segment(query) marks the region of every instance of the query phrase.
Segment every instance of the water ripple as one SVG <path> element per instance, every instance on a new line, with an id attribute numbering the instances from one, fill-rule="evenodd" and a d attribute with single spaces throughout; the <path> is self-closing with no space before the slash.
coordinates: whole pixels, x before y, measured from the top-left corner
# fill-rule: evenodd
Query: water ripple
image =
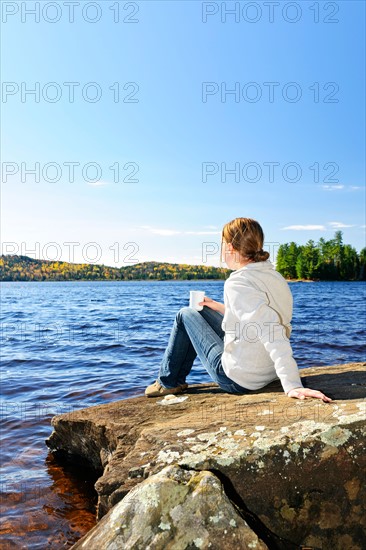
<path id="1" fill-rule="evenodd" d="M 145 387 L 155 379 L 169 336 L 176 311 L 188 304 L 189 290 L 204 289 L 207 295 L 219 301 L 223 299 L 223 281 L 140 282 L 48 282 L 2 283 L 1 339 L 2 349 L 2 399 L 0 413 L 3 424 L 3 452 L 1 458 L 3 473 L 4 528 L 0 540 L 0 547 L 22 547 L 24 537 L 30 540 L 33 548 L 66 548 L 93 525 L 95 509 L 91 506 L 92 492 L 87 494 L 85 482 L 80 482 L 80 471 L 76 477 L 61 470 L 48 453 L 43 440 L 51 434 L 50 419 L 55 415 L 98 404 L 143 394 Z M 364 283 L 325 282 L 321 283 L 290 283 L 294 299 L 293 331 L 291 338 L 294 354 L 300 368 L 364 360 L 366 351 L 364 305 L 366 287 Z M 210 378 L 197 358 L 188 382 L 208 382 Z M 28 483 L 26 495 L 24 499 L 24 483 Z M 80 519 L 78 524 L 75 519 L 75 513 Z"/>

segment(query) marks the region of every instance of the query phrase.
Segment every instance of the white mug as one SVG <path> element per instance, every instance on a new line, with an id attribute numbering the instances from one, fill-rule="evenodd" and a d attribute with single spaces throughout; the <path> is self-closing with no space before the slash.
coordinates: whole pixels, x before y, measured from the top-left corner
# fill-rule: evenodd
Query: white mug
<path id="1" fill-rule="evenodd" d="M 204 301 L 205 292 L 203 291 L 190 291 L 190 299 L 189 306 L 198 311 L 201 311 L 203 308 L 203 306 L 198 305 L 198 303 Z"/>

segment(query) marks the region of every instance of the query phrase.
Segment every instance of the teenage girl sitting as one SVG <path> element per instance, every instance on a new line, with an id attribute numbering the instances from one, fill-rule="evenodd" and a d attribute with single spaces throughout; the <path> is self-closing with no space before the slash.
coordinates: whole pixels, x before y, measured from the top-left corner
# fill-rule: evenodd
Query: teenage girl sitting
<path id="1" fill-rule="evenodd" d="M 236 218 L 224 226 L 222 233 L 222 247 L 221 256 L 232 271 L 224 286 L 224 305 L 206 296 L 200 305 L 204 306 L 200 312 L 190 307 L 182 307 L 177 313 L 166 350 L 161 363 L 157 381 L 145 390 L 146 397 L 156 397 L 168 394 L 177 394 L 187 389 L 186 379 L 197 355 L 213 380 L 227 393 L 244 394 L 263 388 L 272 381 L 279 379 L 286 394 L 290 397 L 301 399 L 317 398 L 327 402 L 333 401 L 320 391 L 303 387 L 296 362 L 293 357 L 290 341 L 293 298 L 287 282 L 274 268 L 269 259 L 269 253 L 263 250 L 264 235 L 260 223 L 248 218 Z"/>

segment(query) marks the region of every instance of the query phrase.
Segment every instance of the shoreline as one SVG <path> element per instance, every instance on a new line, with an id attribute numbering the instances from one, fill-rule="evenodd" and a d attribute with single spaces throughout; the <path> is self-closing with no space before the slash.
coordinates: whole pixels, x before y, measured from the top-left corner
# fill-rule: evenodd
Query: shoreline
<path id="1" fill-rule="evenodd" d="M 0 280 L 0 283 L 23 283 L 27 282 L 34 283 L 54 283 L 58 282 L 65 283 L 73 283 L 78 282 L 82 283 L 89 282 L 108 282 L 115 283 L 126 282 L 130 283 L 137 282 L 144 282 L 148 283 L 159 282 L 166 282 L 173 283 L 186 282 L 190 283 L 201 282 L 224 282 L 228 279 L 216 279 L 211 278 L 207 279 L 118 279 L 73 279 L 49 280 L 51 279 L 43 280 Z M 311 279 L 284 279 L 288 282 L 321 283 L 325 282 L 332 283 L 365 283 L 366 280 L 360 279 L 355 280 Z"/>

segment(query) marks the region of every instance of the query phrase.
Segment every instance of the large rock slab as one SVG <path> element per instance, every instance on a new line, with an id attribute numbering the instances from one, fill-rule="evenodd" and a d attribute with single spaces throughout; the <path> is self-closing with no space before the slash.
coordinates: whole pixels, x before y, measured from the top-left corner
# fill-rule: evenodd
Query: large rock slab
<path id="1" fill-rule="evenodd" d="M 263 550 L 268 548 L 249 527 L 227 497 L 219 480 L 211 472 L 184 470 L 177 466 L 167 466 L 161 471 L 134 487 L 124 499 L 113 507 L 89 533 L 73 546 L 73 549 L 102 550 L 122 549 L 127 550 L 169 550 L 183 550 L 189 548 L 193 549 L 230 550 L 237 548 Z"/>
<path id="2" fill-rule="evenodd" d="M 321 390 L 334 399 L 333 403 L 324 403 L 316 399 L 296 400 L 287 397 L 277 381 L 250 395 L 236 396 L 224 393 L 214 384 L 192 386 L 186 394 L 188 399 L 177 404 L 165 406 L 158 404 L 159 399 L 139 397 L 59 415 L 52 420 L 54 431 L 47 443 L 54 452 L 72 459 L 85 460 L 103 474 L 95 484 L 99 495 L 98 518 L 102 517 L 138 483 L 173 463 L 187 469 L 209 470 L 219 477 L 229 498 L 240 509 L 248 523 L 270 547 L 288 549 L 304 545 L 319 548 L 362 550 L 365 546 L 366 504 L 365 474 L 366 363 L 351 363 L 344 365 L 303 369 L 301 375 L 304 385 Z"/>

